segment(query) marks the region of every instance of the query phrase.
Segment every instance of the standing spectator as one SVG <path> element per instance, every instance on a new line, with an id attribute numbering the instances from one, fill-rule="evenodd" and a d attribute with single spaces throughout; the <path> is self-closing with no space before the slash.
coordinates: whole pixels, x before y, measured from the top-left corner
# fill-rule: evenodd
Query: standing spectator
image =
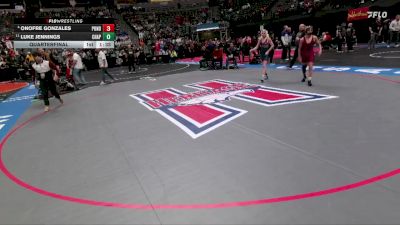
<path id="1" fill-rule="evenodd" d="M 399 47 L 399 43 L 400 25 L 400 15 L 396 15 L 396 16 L 395 20 L 392 21 L 389 26 L 389 33 L 388 48 L 390 47 L 391 43 L 395 37 L 395 47 Z"/>
<path id="2" fill-rule="evenodd" d="M 35 72 L 33 68 L 32 67 L 32 66 L 35 61 L 35 59 L 32 53 L 31 52 L 27 52 L 27 54 L 25 60 L 26 65 L 27 69 L 27 71 L 31 77 L 33 82 L 34 80 L 35 82 Z"/>
<path id="3" fill-rule="evenodd" d="M 140 69 L 140 65 L 145 65 L 146 63 L 146 55 L 142 47 L 137 50 L 138 52 L 138 61 L 137 59 L 138 63 L 136 64 L 138 64 L 138 68 Z"/>
<path id="4" fill-rule="evenodd" d="M 353 46 L 355 42 L 355 37 L 356 33 L 352 23 L 349 23 L 346 32 L 346 40 L 347 48 L 348 52 L 353 52 L 354 50 Z M 382 27 L 380 27 L 380 30 L 379 33 L 382 29 Z"/>
<path id="5" fill-rule="evenodd" d="M 339 25 L 338 25 L 336 30 L 336 34 L 335 41 L 337 45 L 337 53 L 343 53 L 343 45 L 345 38 L 342 34 L 342 27 Z"/>
<path id="6" fill-rule="evenodd" d="M 291 53 L 292 41 L 293 35 L 291 27 L 288 27 L 287 30 L 288 35 L 287 39 L 288 43 L 288 49 L 287 54 L 288 52 L 287 57 L 290 61 L 291 59 Z"/>
<path id="7" fill-rule="evenodd" d="M 106 75 L 114 81 L 116 80 L 108 71 L 107 69 L 108 67 L 107 59 L 105 53 L 100 49 L 96 49 L 96 50 L 98 53 L 98 60 L 99 66 L 102 71 L 102 80 L 100 84 L 101 85 L 105 85 L 106 83 Z"/>
<path id="8" fill-rule="evenodd" d="M 250 46 L 248 40 L 247 42 L 247 37 L 245 37 L 242 39 L 241 46 L 241 50 L 242 58 L 241 62 L 245 62 L 244 61 L 245 56 L 248 56 L 250 59 Z"/>
<path id="9" fill-rule="evenodd" d="M 129 45 L 127 51 L 128 56 L 127 57 L 128 68 L 129 72 L 134 71 L 136 70 L 135 63 L 135 53 L 133 48 L 132 45 Z"/>
<path id="10" fill-rule="evenodd" d="M 289 45 L 291 41 L 291 35 L 288 31 L 288 27 L 289 26 L 285 25 L 283 31 L 281 33 L 281 39 L 283 46 L 282 55 L 281 59 L 283 60 L 287 60 L 288 51 Z"/>
<path id="11" fill-rule="evenodd" d="M 275 50 L 278 46 L 278 39 L 276 39 L 274 33 L 272 33 L 271 32 L 270 37 L 274 44 L 274 48 L 272 48 L 268 55 L 269 61 L 270 64 L 274 63 L 273 62 L 275 51 Z"/>
<path id="12" fill-rule="evenodd" d="M 83 68 L 83 64 L 81 56 L 77 53 L 76 52 L 72 53 L 71 51 L 72 55 L 72 65 L 70 65 L 70 67 L 72 70 L 72 74 L 74 78 L 75 82 L 77 82 L 77 85 L 86 85 L 87 83 L 86 79 L 85 78 L 82 74 L 81 72 Z"/>
<path id="13" fill-rule="evenodd" d="M 369 27 L 370 37 L 369 41 L 368 42 L 368 49 L 373 49 L 375 48 L 376 40 L 378 33 L 382 31 L 377 29 L 379 29 L 377 24 L 376 21 L 373 21 Z M 382 29 L 382 28 L 383 27 L 379 28 Z"/>
<path id="14" fill-rule="evenodd" d="M 83 66 L 84 70 L 87 71 L 87 67 L 88 63 L 89 59 L 88 61 L 88 56 L 86 52 L 85 53 L 84 49 L 81 49 L 80 55 L 81 55 Z"/>
<path id="15" fill-rule="evenodd" d="M 72 85 L 73 83 L 74 89 L 75 90 L 79 90 L 79 88 L 76 84 L 74 79 L 73 76 L 71 65 L 73 64 L 73 59 L 71 54 L 69 53 L 67 53 L 66 64 L 66 77 L 67 81 L 71 83 Z"/>
<path id="16" fill-rule="evenodd" d="M 376 40 L 378 44 L 381 40 L 383 43 L 384 38 L 383 36 L 384 32 L 384 28 L 383 26 L 384 24 L 380 17 L 379 16 L 376 20 L 377 26 L 380 31 L 377 36 L 377 40 Z"/>
<path id="17" fill-rule="evenodd" d="M 387 19 L 383 21 L 382 37 L 382 43 L 384 43 L 388 42 L 389 38 L 389 26 L 391 22 L 390 19 Z"/>

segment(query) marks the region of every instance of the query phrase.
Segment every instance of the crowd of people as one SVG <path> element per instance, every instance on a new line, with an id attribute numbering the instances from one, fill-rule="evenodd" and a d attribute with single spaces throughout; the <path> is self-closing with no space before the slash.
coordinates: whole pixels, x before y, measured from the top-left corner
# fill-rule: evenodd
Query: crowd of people
<path id="1" fill-rule="evenodd" d="M 284 0 L 286 1 L 282 1 L 278 2 L 274 9 L 271 13 L 271 17 L 274 19 L 282 18 L 291 16 L 292 15 L 301 15 L 312 14 L 323 7 L 324 5 L 321 1 L 317 0 L 306 0 L 302 1 L 294 0 Z"/>
<path id="2" fill-rule="evenodd" d="M 394 47 L 399 47 L 400 39 L 400 15 L 397 15 L 395 19 L 394 20 L 388 19 L 382 19 L 378 17 L 375 21 L 371 22 L 369 29 L 370 37 L 368 42 L 369 48 L 369 49 L 374 48 L 377 43 L 381 43 L 386 44 L 389 49 L 392 45 L 392 43 L 396 46 Z"/>
<path id="3" fill-rule="evenodd" d="M 345 8 L 346 7 L 360 7 L 365 4 L 370 2 L 374 2 L 374 0 L 357 0 L 353 1 L 341 0 L 282 0 L 278 1 L 271 12 L 271 18 L 274 19 L 289 17 L 293 15 L 311 15 L 319 10 L 324 9 L 328 10 Z"/>
<path id="4" fill-rule="evenodd" d="M 231 23 L 243 23 L 258 22 L 265 18 L 270 10 L 277 0 L 250 0 L 247 4 L 240 6 L 235 6 L 228 4 L 221 6 L 220 14 L 220 18 L 227 21 Z"/>
<path id="5" fill-rule="evenodd" d="M 348 7 L 357 7 L 361 6 L 366 3 L 371 2 L 377 1 L 375 0 L 356 0 L 352 1 L 342 0 L 328 0 L 326 1 L 329 7 L 333 9 L 336 9 Z"/>
<path id="6" fill-rule="evenodd" d="M 111 12 L 111 11 L 103 7 L 99 7 L 97 8 L 85 8 L 84 10 L 80 10 L 73 8 L 68 8 L 61 10 L 51 10 L 41 11 L 38 16 L 38 17 L 43 18 L 110 18 L 112 17 Z"/>
<path id="7" fill-rule="evenodd" d="M 142 12 L 131 7 L 119 9 L 119 12 L 138 34 L 139 38 L 143 40 L 144 42 L 153 41 L 158 38 L 174 38 L 182 36 L 188 36 L 190 32 L 191 27 L 200 24 L 213 21 L 208 15 L 208 8 L 183 9 L 170 12 Z"/>

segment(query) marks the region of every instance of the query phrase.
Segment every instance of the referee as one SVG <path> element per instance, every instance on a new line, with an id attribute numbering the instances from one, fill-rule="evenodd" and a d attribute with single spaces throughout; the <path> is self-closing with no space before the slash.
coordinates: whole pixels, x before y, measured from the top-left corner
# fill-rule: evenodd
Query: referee
<path id="1" fill-rule="evenodd" d="M 63 101 L 57 91 L 55 81 L 59 78 L 56 74 L 58 70 L 55 64 L 46 60 L 45 60 L 40 56 L 36 56 L 35 58 L 35 62 L 32 66 L 36 73 L 37 80 L 39 83 L 39 87 L 41 91 L 43 98 L 45 106 L 44 112 L 45 111 L 46 112 L 50 110 L 49 105 L 49 91 L 59 100 L 62 105 Z"/>
<path id="2" fill-rule="evenodd" d="M 304 24 L 300 24 L 299 27 L 299 32 L 297 33 L 295 41 L 296 45 L 296 46 L 293 58 L 292 59 L 287 67 L 287 68 L 292 69 L 293 65 L 295 64 L 298 59 L 299 53 L 299 45 L 301 38 L 303 38 L 305 35 L 305 30 L 306 26 Z"/>

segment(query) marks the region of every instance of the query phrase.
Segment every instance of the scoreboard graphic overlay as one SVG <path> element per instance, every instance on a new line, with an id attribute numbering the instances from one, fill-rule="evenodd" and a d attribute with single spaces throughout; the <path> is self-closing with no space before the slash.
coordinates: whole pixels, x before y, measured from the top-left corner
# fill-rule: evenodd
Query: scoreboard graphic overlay
<path id="1" fill-rule="evenodd" d="M 114 48 L 115 34 L 115 26 L 114 19 L 107 18 L 105 19 L 93 19 L 89 18 L 81 19 L 43 19 L 28 20 L 24 19 L 15 19 L 14 25 L 15 35 L 14 46 L 16 49 L 27 48 L 83 48 L 89 49 L 102 48 Z"/>

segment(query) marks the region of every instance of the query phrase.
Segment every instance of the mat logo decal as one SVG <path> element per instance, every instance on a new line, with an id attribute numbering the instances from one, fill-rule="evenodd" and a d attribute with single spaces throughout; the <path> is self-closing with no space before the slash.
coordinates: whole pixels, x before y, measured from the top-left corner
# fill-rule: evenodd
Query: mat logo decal
<path id="1" fill-rule="evenodd" d="M 228 106 L 222 103 L 234 99 L 269 107 L 274 106 L 335 98 L 337 96 L 332 96 L 310 93 L 294 91 L 238 82 L 227 81 L 218 79 L 185 85 L 183 86 L 196 89 L 199 91 L 187 93 L 173 88 L 169 88 L 130 95 L 133 98 L 138 100 L 140 104 L 152 111 L 156 111 L 164 117 L 179 127 L 193 138 L 197 138 L 225 124 L 246 113 L 248 111 Z"/>
<path id="2" fill-rule="evenodd" d="M 5 124 L 9 119 L 11 117 L 13 116 L 11 115 L 2 115 L 4 116 L 0 116 L 0 130 L 7 124 Z"/>

